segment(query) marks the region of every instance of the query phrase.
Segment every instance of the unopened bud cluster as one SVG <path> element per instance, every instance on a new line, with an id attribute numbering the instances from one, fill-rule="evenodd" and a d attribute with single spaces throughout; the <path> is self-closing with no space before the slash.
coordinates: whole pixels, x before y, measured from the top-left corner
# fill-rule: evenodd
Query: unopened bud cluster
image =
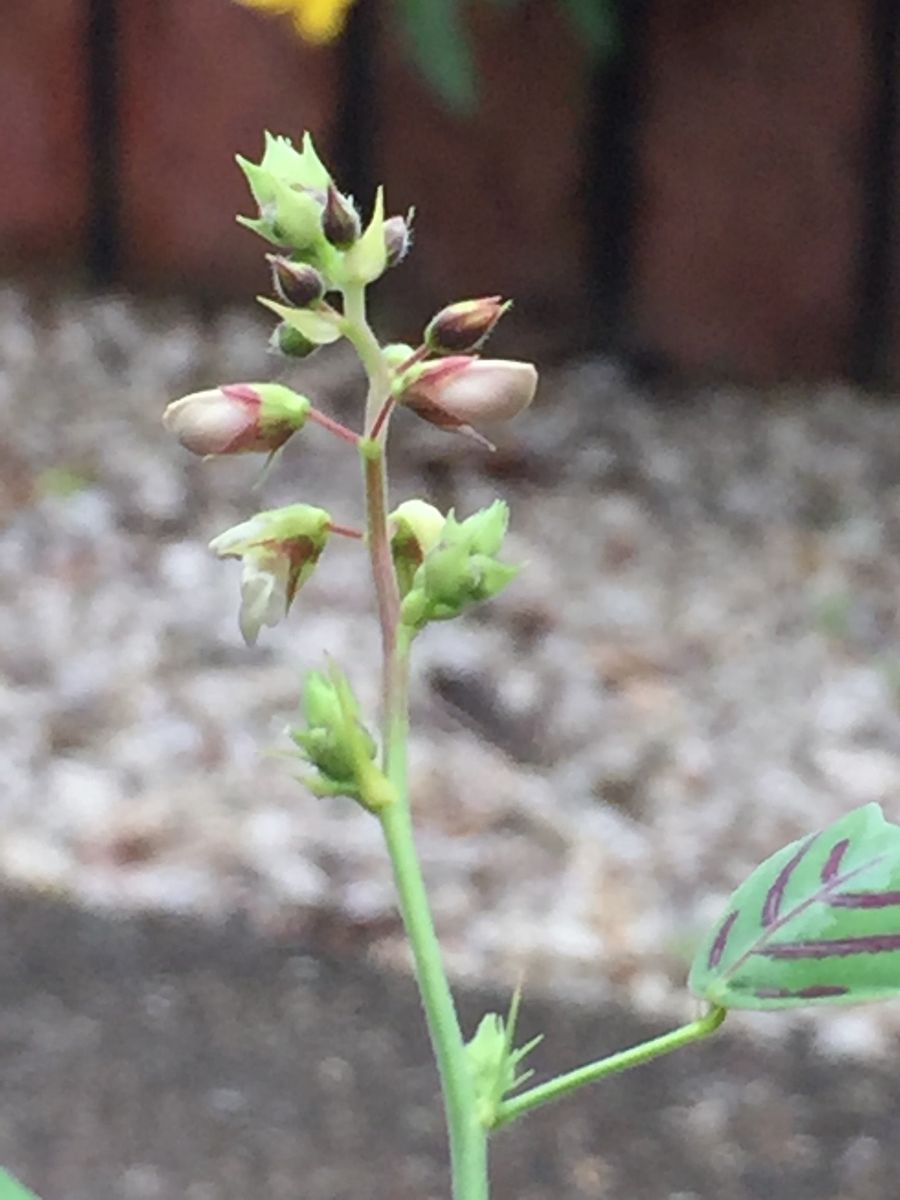
<path id="1" fill-rule="evenodd" d="M 317 795 L 343 795 L 355 799 L 374 812 L 393 801 L 393 792 L 387 780 L 375 765 L 376 743 L 360 720 L 358 704 L 347 679 L 335 666 L 328 673 L 309 671 L 305 680 L 302 703 L 305 726 L 291 732 L 291 737 L 305 759 L 315 770 L 314 775 L 305 777 L 304 782 Z"/>
<path id="2" fill-rule="evenodd" d="M 413 573 L 402 599 L 401 622 L 412 630 L 419 630 L 429 622 L 454 618 L 471 606 L 495 596 L 518 574 L 518 568 L 504 563 L 497 558 L 508 527 L 508 508 L 505 502 L 498 500 L 460 523 L 452 511 L 441 522 L 439 534 L 435 537 L 437 521 L 431 506 L 416 511 L 411 520 L 410 514 L 391 514 L 397 528 L 393 545 L 395 560 L 400 559 L 400 565 L 410 557 L 410 537 L 414 538 L 421 560 Z"/>

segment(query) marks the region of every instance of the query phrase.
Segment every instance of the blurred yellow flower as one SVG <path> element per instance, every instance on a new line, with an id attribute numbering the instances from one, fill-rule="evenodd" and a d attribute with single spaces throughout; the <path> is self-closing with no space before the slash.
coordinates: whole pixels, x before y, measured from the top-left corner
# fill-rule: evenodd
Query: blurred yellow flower
<path id="1" fill-rule="evenodd" d="M 291 16 L 296 30 L 303 39 L 311 43 L 322 44 L 333 40 L 342 32 L 348 9 L 354 0 L 236 0 L 243 6 Z"/>

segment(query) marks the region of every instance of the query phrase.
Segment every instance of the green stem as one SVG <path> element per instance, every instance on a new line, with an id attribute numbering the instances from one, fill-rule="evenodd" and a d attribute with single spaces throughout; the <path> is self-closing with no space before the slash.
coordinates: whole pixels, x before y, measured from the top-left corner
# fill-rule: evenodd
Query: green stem
<path id="1" fill-rule="evenodd" d="M 381 405 L 390 392 L 391 383 L 390 372 L 379 344 L 368 322 L 366 311 L 365 288 L 361 285 L 352 285 L 344 288 L 344 317 L 341 327 L 344 334 L 354 347 L 367 374 L 369 381 L 366 409 L 365 428 L 369 430 L 377 416 Z"/>
<path id="2" fill-rule="evenodd" d="M 406 694 L 408 637 L 402 635 L 396 648 L 392 710 L 388 717 L 386 768 L 399 800 L 383 809 L 379 815 L 392 864 L 403 920 L 413 955 L 420 992 L 440 1079 L 448 1127 L 454 1200 L 489 1200 L 487 1134 L 477 1115 L 475 1093 L 459 1023 L 431 913 L 414 840 L 406 780 L 406 752 L 408 729 Z"/>
<path id="3" fill-rule="evenodd" d="M 383 640 L 384 767 L 398 798 L 378 813 L 395 878 L 399 907 L 412 952 L 416 976 L 438 1070 L 447 1120 L 454 1200 L 488 1200 L 487 1134 L 477 1115 L 475 1091 L 462 1034 L 433 921 L 413 835 L 407 780 L 408 707 L 408 664 L 411 634 L 399 624 L 399 599 L 387 524 L 387 479 L 383 446 L 388 424 L 384 420 L 376 438 L 360 442 L 365 482 L 368 545 Z M 369 379 L 366 426 L 370 429 L 390 391 L 390 376 L 380 348 L 368 324 L 363 288 L 346 288 L 344 295 L 344 332 L 358 352 Z"/>
<path id="4" fill-rule="evenodd" d="M 666 1054 L 705 1037 L 714 1032 L 725 1019 L 726 1009 L 715 1007 L 703 1017 L 696 1021 L 647 1042 L 568 1072 L 508 1100 L 501 1105 L 494 1128 L 502 1127 L 535 1109 L 569 1094 L 581 1087 Z"/>

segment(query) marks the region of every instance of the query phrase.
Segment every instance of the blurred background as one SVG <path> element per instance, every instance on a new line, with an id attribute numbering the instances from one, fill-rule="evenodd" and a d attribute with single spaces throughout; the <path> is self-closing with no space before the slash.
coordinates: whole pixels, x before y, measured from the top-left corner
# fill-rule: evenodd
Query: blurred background
<path id="1" fill-rule="evenodd" d="M 260 157 L 263 131 L 311 132 L 342 187 L 367 205 L 384 182 L 389 213 L 417 209 L 414 252 L 376 288 L 376 320 L 385 337 L 412 340 L 441 303 L 486 293 L 515 297 L 496 350 L 538 360 L 543 382 L 534 410 L 498 435 L 495 455 L 399 415 L 392 432 L 393 491 L 468 512 L 502 494 L 513 507 L 509 557 L 529 567 L 497 602 L 421 638 L 413 696 L 412 778 L 425 872 L 468 1024 L 525 978 L 524 1034 L 547 1033 L 534 1064 L 541 1075 L 628 1044 L 693 1014 L 683 983 L 693 948 L 751 866 L 784 843 L 872 799 L 900 818 L 900 440 L 891 391 L 898 373 L 897 98 L 900 9 L 892 0 L 355 0 L 340 38 L 311 47 L 283 19 L 218 0 L 10 0 L 0 33 L 0 415 L 0 563 L 0 1157 L 48 1200 L 261 1199 L 437 1200 L 446 1196 L 440 1113 L 378 831 L 364 812 L 308 798 L 283 757 L 303 670 L 330 654 L 348 667 L 365 707 L 377 705 L 377 637 L 363 562 L 352 545 L 331 548 L 287 621 L 247 650 L 237 635 L 238 569 L 211 559 L 208 539 L 261 507 L 308 499 L 352 524 L 360 513 L 355 458 L 310 429 L 261 486 L 254 462 L 198 463 L 163 437 L 159 417 L 168 399 L 222 381 L 283 378 L 347 421 L 356 420 L 361 378 L 340 349 L 292 366 L 267 354 L 268 323 L 252 297 L 270 288 L 260 243 L 233 221 L 251 205 L 233 155 Z M 730 1021 L 712 1045 L 639 1070 L 497 1138 L 498 1199 L 895 1200 L 898 1004 Z"/>

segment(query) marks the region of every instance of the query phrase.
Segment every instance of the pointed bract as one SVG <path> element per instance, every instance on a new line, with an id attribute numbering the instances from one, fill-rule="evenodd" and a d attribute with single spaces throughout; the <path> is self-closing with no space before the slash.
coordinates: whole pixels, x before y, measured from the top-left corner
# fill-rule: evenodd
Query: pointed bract
<path id="1" fill-rule="evenodd" d="M 318 156 L 308 134 L 304 136 L 302 151 L 297 151 L 288 139 L 265 133 L 265 152 L 258 165 L 238 155 L 237 161 L 246 178 L 259 209 L 258 219 L 239 217 L 238 221 L 276 245 L 289 247 L 296 252 L 316 253 L 318 243 L 322 242 L 321 215 L 330 181 L 330 176 Z"/>
<path id="2" fill-rule="evenodd" d="M 447 516 L 439 540 L 427 553 L 415 573 L 401 604 L 401 621 L 411 629 L 421 629 L 428 621 L 452 619 L 472 605 L 488 599 L 499 593 L 518 573 L 519 568 L 498 561 L 495 556 L 501 548 L 508 521 L 508 510 L 504 502 L 496 501 L 486 509 L 479 511 L 463 522 L 457 521 L 452 511 Z"/>
<path id="3" fill-rule="evenodd" d="M 372 217 L 365 231 L 355 243 L 345 253 L 342 271 L 343 279 L 346 283 L 357 284 L 367 284 L 375 281 L 384 273 L 387 263 L 387 256 L 384 234 L 384 203 L 383 190 L 380 186 L 377 193 Z"/>

